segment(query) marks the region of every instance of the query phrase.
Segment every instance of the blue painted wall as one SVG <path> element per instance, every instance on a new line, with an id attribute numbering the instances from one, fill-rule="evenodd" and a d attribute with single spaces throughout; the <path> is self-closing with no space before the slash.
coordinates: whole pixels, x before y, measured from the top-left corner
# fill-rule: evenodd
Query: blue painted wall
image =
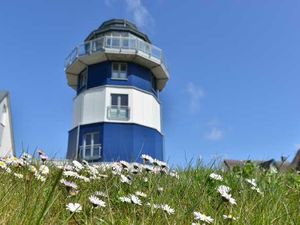
<path id="1" fill-rule="evenodd" d="M 112 67 L 112 61 L 107 61 L 105 62 L 88 66 L 88 73 L 87 88 L 82 88 L 77 90 L 77 94 L 86 89 L 104 85 L 116 85 L 133 86 L 152 93 L 156 95 L 155 78 L 150 70 L 137 64 L 131 63 L 127 63 L 127 70 L 128 80 L 117 80 L 111 79 Z M 154 78 L 154 83 L 153 81 Z"/>
<path id="2" fill-rule="evenodd" d="M 114 161 L 124 160 L 132 162 L 137 161 L 141 162 L 140 158 L 141 154 L 147 154 L 151 156 L 160 160 L 163 160 L 163 136 L 159 132 L 154 129 L 135 124 L 106 123 L 99 123 L 93 124 L 80 126 L 79 145 L 82 145 L 82 138 L 84 134 L 92 132 L 100 132 L 100 142 L 102 145 L 102 157 L 101 161 L 109 162 Z M 69 140 L 71 135 L 74 132 L 70 132 Z M 74 155 L 73 153 L 68 155 Z"/>

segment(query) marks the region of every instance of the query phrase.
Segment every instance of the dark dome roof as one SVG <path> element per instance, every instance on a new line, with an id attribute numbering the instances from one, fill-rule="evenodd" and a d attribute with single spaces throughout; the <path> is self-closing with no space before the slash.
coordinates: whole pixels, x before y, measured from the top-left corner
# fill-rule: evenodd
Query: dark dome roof
<path id="1" fill-rule="evenodd" d="M 139 31 L 136 25 L 126 20 L 122 19 L 113 19 L 103 22 L 99 28 L 91 32 L 85 40 L 85 41 L 89 41 L 94 39 L 98 37 L 100 35 L 107 32 L 112 31 L 118 31 L 129 32 L 137 36 L 145 41 L 149 43 L 151 43 L 147 35 Z"/>

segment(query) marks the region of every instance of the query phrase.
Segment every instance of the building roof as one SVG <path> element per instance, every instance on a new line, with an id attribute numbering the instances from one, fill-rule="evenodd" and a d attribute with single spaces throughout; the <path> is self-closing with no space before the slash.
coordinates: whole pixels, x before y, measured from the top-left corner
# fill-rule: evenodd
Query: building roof
<path id="1" fill-rule="evenodd" d="M 7 95 L 8 97 L 8 92 L 6 91 L 0 91 L 0 103 Z"/>
<path id="2" fill-rule="evenodd" d="M 242 167 L 248 162 L 254 163 L 262 168 L 267 169 L 271 169 L 269 168 L 274 167 L 279 171 L 287 171 L 293 169 L 297 169 L 295 170 L 300 171 L 300 148 L 296 154 L 296 155 L 291 163 L 285 160 L 277 161 L 273 159 L 267 160 L 229 160 L 225 159 L 224 162 L 225 167 L 230 170 L 237 166 L 238 167 Z"/>
<path id="3" fill-rule="evenodd" d="M 100 35 L 110 31 L 114 31 L 129 32 L 137 36 L 145 41 L 149 43 L 151 43 L 147 35 L 138 30 L 137 26 L 131 22 L 127 21 L 129 20 L 121 19 L 112 19 L 102 23 L 99 28 L 96 29 L 89 34 L 85 40 L 85 41 L 89 41 L 94 39 L 100 36 Z"/>

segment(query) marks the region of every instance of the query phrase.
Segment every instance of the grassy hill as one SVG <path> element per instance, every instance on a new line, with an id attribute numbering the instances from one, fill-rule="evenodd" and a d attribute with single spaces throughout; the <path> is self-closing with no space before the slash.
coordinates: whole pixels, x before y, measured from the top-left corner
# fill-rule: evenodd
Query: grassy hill
<path id="1" fill-rule="evenodd" d="M 107 165 L 89 165 L 76 162 L 63 166 L 55 166 L 51 162 L 34 160 L 26 155 L 21 159 L 6 159 L 0 163 L 0 224 L 18 225 L 51 224 L 55 225 L 62 224 L 144 224 L 165 225 L 208 224 L 283 225 L 288 224 L 295 225 L 300 224 L 300 177 L 296 172 L 280 173 L 273 171 L 262 171 L 249 164 L 242 169 L 227 172 L 200 166 L 173 171 L 169 170 L 166 164 L 146 157 L 149 161 L 147 165 L 129 164 L 124 162 Z"/>

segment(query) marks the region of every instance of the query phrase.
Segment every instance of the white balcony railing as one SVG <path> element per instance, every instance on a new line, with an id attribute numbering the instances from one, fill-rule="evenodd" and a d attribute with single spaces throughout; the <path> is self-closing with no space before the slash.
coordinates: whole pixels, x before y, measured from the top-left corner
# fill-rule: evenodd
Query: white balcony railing
<path id="1" fill-rule="evenodd" d="M 67 57 L 65 61 L 65 68 L 67 68 L 80 56 L 91 55 L 95 53 L 103 51 L 106 49 L 130 50 L 134 50 L 145 54 L 158 60 L 162 63 L 164 63 L 163 53 L 161 49 L 142 40 L 134 37 L 120 37 L 104 36 L 99 38 L 86 42 L 75 47 Z"/>
<path id="2" fill-rule="evenodd" d="M 107 108 L 107 118 L 110 120 L 117 120 L 126 121 L 130 119 L 130 108 L 126 106 L 110 106 L 108 107 Z"/>
<path id="3" fill-rule="evenodd" d="M 80 155 L 82 159 L 87 160 L 97 160 L 101 158 L 101 151 L 102 147 L 101 144 L 94 144 L 92 145 L 84 145 L 80 146 Z"/>

